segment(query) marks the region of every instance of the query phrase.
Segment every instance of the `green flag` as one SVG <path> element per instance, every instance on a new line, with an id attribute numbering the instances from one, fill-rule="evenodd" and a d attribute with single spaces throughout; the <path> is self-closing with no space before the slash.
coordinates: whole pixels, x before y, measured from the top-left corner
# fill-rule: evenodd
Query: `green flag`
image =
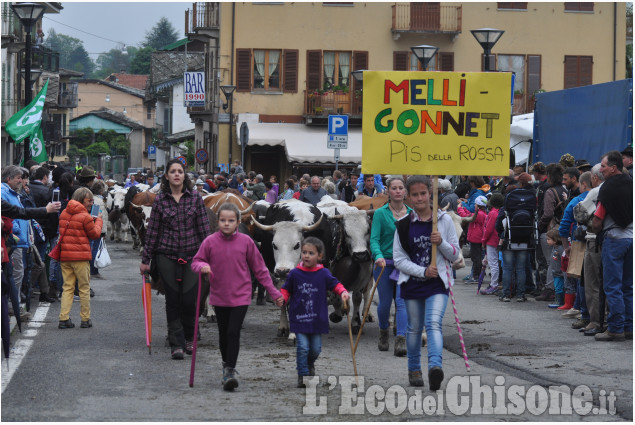
<path id="1" fill-rule="evenodd" d="M 48 161 L 48 156 L 46 152 L 44 139 L 41 127 L 39 127 L 35 135 L 31 137 L 30 142 L 30 151 L 32 159 L 40 163 Z"/>
<path id="2" fill-rule="evenodd" d="M 44 86 L 31 103 L 8 119 L 5 127 L 7 132 L 17 144 L 22 142 L 25 138 L 35 136 L 40 128 L 43 108 L 45 103 L 46 94 L 49 82 L 48 79 Z"/>

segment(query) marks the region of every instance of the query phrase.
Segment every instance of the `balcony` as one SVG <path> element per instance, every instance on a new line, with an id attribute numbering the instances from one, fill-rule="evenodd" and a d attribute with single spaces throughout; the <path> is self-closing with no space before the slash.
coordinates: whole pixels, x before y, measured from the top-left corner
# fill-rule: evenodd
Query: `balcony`
<path id="1" fill-rule="evenodd" d="M 462 29 L 462 6 L 442 6 L 438 3 L 425 3 L 396 4 L 392 6 L 392 32 L 394 37 L 398 39 L 401 33 L 426 33 L 458 35 Z"/>
<path id="2" fill-rule="evenodd" d="M 44 122 L 43 133 L 44 139 L 51 143 L 59 142 L 62 137 L 61 125 L 56 122 L 46 121 L 48 122 Z"/>
<path id="3" fill-rule="evenodd" d="M 58 97 L 58 106 L 62 108 L 74 108 L 78 107 L 78 93 L 77 95 L 78 83 L 76 82 L 66 82 L 65 85 L 65 89 L 60 91 Z"/>
<path id="4" fill-rule="evenodd" d="M 350 119 L 361 122 L 362 110 L 362 99 L 361 92 L 349 92 L 335 91 L 323 92 L 305 91 L 305 100 L 304 115 L 308 123 L 321 123 L 326 122 L 328 115 L 349 115 Z"/>
<path id="5" fill-rule="evenodd" d="M 192 4 L 192 10 L 185 10 L 185 33 L 191 40 L 194 36 L 199 35 L 217 39 L 219 36 L 219 11 L 220 7 L 218 3 L 197 2 Z"/>
<path id="6" fill-rule="evenodd" d="M 31 69 L 40 69 L 43 71 L 49 71 L 55 73 L 59 72 L 59 53 L 40 45 L 41 46 L 32 46 L 31 57 Z M 19 57 L 19 69 L 23 69 L 25 64 L 26 56 L 25 50 L 21 50 Z"/>

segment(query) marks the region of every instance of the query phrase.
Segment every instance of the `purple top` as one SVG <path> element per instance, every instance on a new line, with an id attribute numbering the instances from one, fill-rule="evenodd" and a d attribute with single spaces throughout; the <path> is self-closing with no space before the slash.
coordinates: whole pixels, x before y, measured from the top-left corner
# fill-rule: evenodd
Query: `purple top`
<path id="1" fill-rule="evenodd" d="M 295 333 L 314 334 L 312 333 L 327 334 L 329 329 L 328 316 L 327 290 L 334 290 L 339 281 L 332 275 L 328 269 L 319 265 L 310 269 L 300 266 L 290 271 L 282 288 L 283 292 L 288 291 L 290 298 L 288 308 L 290 331 Z"/>
<path id="2" fill-rule="evenodd" d="M 222 232 L 218 231 L 205 239 L 193 260 L 191 267 L 195 273 L 199 273 L 202 267 L 207 265 L 211 267 L 210 286 L 210 304 L 216 306 L 230 307 L 250 305 L 251 301 L 252 287 L 250 270 L 252 270 L 259 282 L 263 285 L 274 300 L 282 296 L 273 284 L 268 270 L 261 255 L 252 239 L 247 235 L 237 232 L 229 237 L 224 236 Z"/>
<path id="3" fill-rule="evenodd" d="M 413 220 L 410 224 L 408 239 L 410 243 L 411 260 L 415 263 L 426 268 L 429 266 L 431 259 L 431 252 L 432 244 L 430 240 L 430 236 L 432 231 L 432 221 L 427 221 Z M 414 299 L 427 298 L 433 295 L 442 294 L 449 294 L 442 280 L 438 277 L 424 280 L 414 276 L 410 276 L 409 280 L 401 285 L 401 298 L 406 299 Z"/>

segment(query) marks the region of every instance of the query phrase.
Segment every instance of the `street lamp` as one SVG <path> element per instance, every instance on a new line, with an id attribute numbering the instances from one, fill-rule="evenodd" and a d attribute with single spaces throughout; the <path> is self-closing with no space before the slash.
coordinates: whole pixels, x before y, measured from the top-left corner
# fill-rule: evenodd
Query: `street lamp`
<path id="1" fill-rule="evenodd" d="M 21 22 L 26 33 L 25 44 L 25 56 L 26 54 L 24 75 L 25 83 L 25 105 L 27 105 L 32 101 L 31 78 L 31 33 L 33 25 L 39 21 L 47 6 L 43 3 L 16 3 L 10 5 L 14 13 Z M 26 165 L 26 161 L 30 158 L 30 137 L 24 139 L 24 160 L 23 164 Z"/>
<path id="2" fill-rule="evenodd" d="M 351 74 L 356 82 L 361 85 L 363 85 L 363 72 L 367 70 L 354 70 L 356 71 L 352 71 Z"/>
<path id="3" fill-rule="evenodd" d="M 226 111 L 229 103 L 230 110 L 229 115 L 229 147 L 228 151 L 229 155 L 229 166 L 231 166 L 232 160 L 232 125 L 233 105 L 233 101 L 231 101 L 233 93 L 237 87 L 234 85 L 221 85 L 220 88 L 226 98 L 227 103 L 223 103 L 223 109 Z M 211 165 L 214 166 L 214 164 Z"/>
<path id="4" fill-rule="evenodd" d="M 488 72 L 490 71 L 490 58 L 491 50 L 505 31 L 489 28 L 483 28 L 476 30 L 471 30 L 471 32 L 481 46 L 484 50 L 484 59 L 485 71 Z"/>
<path id="5" fill-rule="evenodd" d="M 438 47 L 429 45 L 420 45 L 418 46 L 411 47 L 411 50 L 416 57 L 419 61 L 424 71 L 426 71 L 429 63 L 439 49 Z"/>

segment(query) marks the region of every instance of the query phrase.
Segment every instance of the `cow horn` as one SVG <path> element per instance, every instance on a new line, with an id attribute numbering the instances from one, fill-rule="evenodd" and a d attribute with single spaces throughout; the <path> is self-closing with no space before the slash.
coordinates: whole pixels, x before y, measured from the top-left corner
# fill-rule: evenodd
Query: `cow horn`
<path id="1" fill-rule="evenodd" d="M 373 217 L 376 210 L 367 210 L 366 213 L 369 217 Z"/>
<path id="2" fill-rule="evenodd" d="M 304 232 L 310 232 L 316 229 L 320 224 L 324 215 L 321 215 L 319 219 L 316 222 L 309 226 L 304 226 L 302 230 Z"/>
<path id="3" fill-rule="evenodd" d="M 343 217 L 343 215 L 339 214 L 333 216 L 330 218 L 337 220 L 341 220 Z"/>
<path id="4" fill-rule="evenodd" d="M 475 213 L 470 217 L 462 217 L 461 220 L 462 224 L 469 223 L 473 222 L 476 218 L 478 214 L 478 208 L 475 208 Z"/>
<path id="5" fill-rule="evenodd" d="M 450 204 L 449 203 L 444 207 L 440 209 L 445 212 L 446 211 L 448 210 Z"/>
<path id="6" fill-rule="evenodd" d="M 242 215 L 244 215 L 251 211 L 253 207 L 254 203 L 253 203 L 251 204 L 250 204 L 248 208 L 244 210 L 241 210 L 240 213 Z"/>
<path id="7" fill-rule="evenodd" d="M 129 203 L 135 208 L 139 209 L 142 207 L 135 204 L 132 202 Z"/>
<path id="8" fill-rule="evenodd" d="M 255 219 L 256 218 L 252 216 L 251 219 L 254 224 L 261 230 L 270 232 L 273 230 L 273 226 L 271 225 L 266 225 L 262 224 Z"/>

